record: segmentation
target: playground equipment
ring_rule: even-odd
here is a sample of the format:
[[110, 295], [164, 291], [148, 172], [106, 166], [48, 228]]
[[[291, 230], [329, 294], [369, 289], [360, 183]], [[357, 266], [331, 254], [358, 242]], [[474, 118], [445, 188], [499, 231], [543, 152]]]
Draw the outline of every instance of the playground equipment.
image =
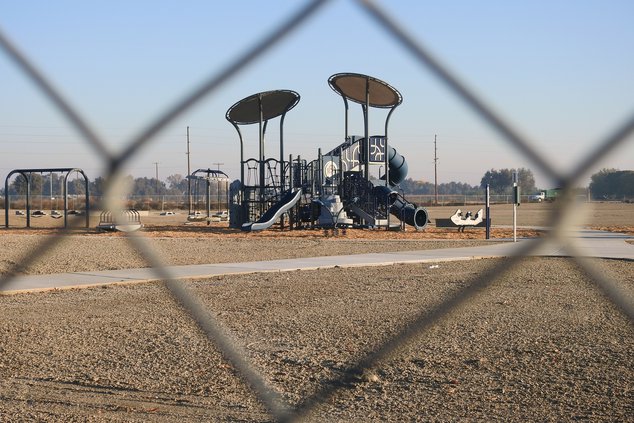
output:
[[466, 227], [486, 227], [486, 221], [484, 211], [483, 209], [478, 210], [475, 215], [469, 211], [464, 214], [461, 209], [457, 209], [455, 213], [447, 219], [445, 218], [436, 218], [436, 227], [457, 227], [459, 232], [464, 232]]
[[111, 231], [132, 232], [141, 229], [143, 225], [142, 225], [139, 212], [134, 209], [130, 209], [126, 210], [122, 210], [120, 216], [117, 216], [108, 210], [100, 212], [100, 221], [97, 227], [98, 230], [107, 231]]
[[[288, 210], [294, 206], [299, 199], [297, 192], [302, 191], [300, 187], [295, 188], [287, 175], [289, 171], [289, 162], [284, 162], [283, 127], [286, 114], [299, 102], [300, 96], [296, 92], [288, 90], [277, 90], [254, 94], [239, 101], [229, 108], [225, 116], [238, 132], [240, 144], [240, 155], [241, 171], [239, 192], [231, 194], [230, 225], [234, 227], [240, 227], [245, 230], [259, 230], [269, 227]], [[259, 158], [244, 159], [244, 139], [239, 125], [255, 124], [259, 124]], [[269, 120], [280, 117], [279, 160], [272, 158], [266, 158], [264, 140]]]
[[465, 227], [470, 226], [474, 227], [477, 226], [483, 226], [484, 222], [483, 209], [480, 209], [474, 216], [471, 212], [467, 212], [463, 217], [462, 212], [459, 208], [455, 213], [455, 214], [450, 217], [450, 219], [455, 225], [459, 227], [459, 231], [464, 231]]
[[[197, 210], [189, 210], [188, 217], [188, 221], [201, 221], [206, 220], [208, 224], [217, 217], [220, 221], [227, 213], [220, 210], [221, 200], [221, 188], [224, 184], [224, 190], [225, 204], [229, 205], [229, 178], [227, 174], [219, 170], [205, 169], [198, 169], [186, 178], [195, 182], [194, 193], [197, 205], [200, 197], [199, 183], [205, 182], [205, 197], [206, 215], [204, 215]], [[217, 204], [217, 211], [212, 217], [211, 212], [211, 186], [212, 182], [216, 182]]]
[[[283, 125], [286, 114], [299, 102], [299, 95], [293, 91], [283, 90], [259, 93], [243, 99], [229, 108], [226, 117], [238, 131], [241, 147], [241, 183], [238, 190], [231, 195], [231, 225], [249, 231], [266, 229], [278, 221], [284, 227], [286, 214], [291, 229], [305, 226], [332, 227], [398, 228], [403, 229], [406, 223], [418, 230], [424, 229], [428, 222], [427, 210], [406, 200], [397, 187], [406, 177], [408, 168], [405, 158], [388, 144], [388, 126], [391, 115], [402, 102], [402, 95], [387, 83], [366, 75], [351, 73], [340, 73], [330, 77], [328, 81], [331, 88], [343, 98], [345, 112], [345, 141], [324, 155], [319, 148], [317, 159], [309, 162], [300, 158], [284, 160]], [[268, 121], [280, 116], [280, 160], [265, 157], [264, 138]], [[244, 160], [244, 144], [239, 125], [259, 123], [259, 158]], [[363, 114], [364, 132], [362, 136], [349, 135], [348, 116], [350, 102], [360, 104]], [[369, 112], [370, 108], [388, 109], [384, 124], [385, 134], [369, 136]]]
[[[73, 173], [83, 176], [84, 181], [85, 201], [85, 209], [86, 221], [85, 226], [89, 228], [89, 181], [83, 170], [78, 168], [50, 168], [48, 169], [16, 169], [11, 171], [7, 176], [5, 180], [5, 227], [9, 228], [9, 210], [10, 206], [9, 193], [9, 180], [14, 174], [18, 174], [22, 176], [26, 183], [25, 192], [26, 190], [26, 227], [30, 227], [32, 214], [31, 209], [32, 177], [35, 174], [50, 173], [51, 190], [50, 194], [52, 198], [52, 188], [53, 174], [58, 173], [64, 175], [62, 188], [63, 206], [64, 228], [68, 228], [68, 214], [70, 214], [68, 208], [68, 182], [69, 176]], [[43, 208], [42, 200], [40, 200], [40, 208]], [[42, 216], [44, 212], [41, 209], [39, 215]], [[42, 193], [40, 193], [40, 199], [42, 199]], [[42, 192], [44, 187], [41, 187]]]

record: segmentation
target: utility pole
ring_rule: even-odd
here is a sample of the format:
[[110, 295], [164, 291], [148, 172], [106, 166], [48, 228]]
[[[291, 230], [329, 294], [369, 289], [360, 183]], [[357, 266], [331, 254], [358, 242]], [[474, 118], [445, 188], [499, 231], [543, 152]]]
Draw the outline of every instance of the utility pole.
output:
[[437, 165], [438, 161], [437, 152], [437, 137], [435, 134], [434, 139], [434, 161], [435, 181], [434, 187], [435, 199], [435, 204], [437, 207], [438, 203], [438, 191], [437, 170]]
[[157, 196], [159, 193], [159, 172], [158, 168], [159, 162], [153, 162], [153, 163], [155, 166], [155, 171], [156, 186], [156, 190]]
[[188, 216], [191, 215], [192, 211], [192, 206], [191, 185], [191, 181], [190, 174], [191, 176], [190, 157], [190, 145], [189, 130], [189, 126], [187, 126], [187, 153], [186, 151], [187, 159], [187, 173], [188, 189], [187, 193], [188, 197]]

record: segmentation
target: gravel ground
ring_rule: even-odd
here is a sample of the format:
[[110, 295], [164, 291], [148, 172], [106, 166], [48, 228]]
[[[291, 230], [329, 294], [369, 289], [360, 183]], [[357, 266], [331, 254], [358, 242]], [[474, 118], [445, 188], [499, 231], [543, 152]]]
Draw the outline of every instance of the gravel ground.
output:
[[[339, 389], [308, 417], [315, 421], [634, 421], [634, 325], [598, 293], [569, 259], [533, 258], [504, 274], [489, 288], [349, 383], [336, 382], [349, 366], [378, 348], [422, 315], [497, 264], [506, 269], [507, 259], [431, 264], [242, 275], [184, 282], [224, 327], [269, 384], [292, 409], [310, 400], [312, 395], [328, 386]], [[0, 296], [0, 422], [125, 422], [272, 421], [271, 416], [239, 376], [159, 283]], [[187, 226], [155, 217], [146, 220], [145, 239], [167, 264], [196, 264], [468, 246], [486, 243], [481, 230], [458, 233], [430, 228], [423, 232], [350, 231], [334, 235], [326, 231], [264, 232], [250, 235], [217, 226]], [[123, 236], [89, 230], [72, 231], [73, 235], [60, 237], [55, 230], [39, 229], [1, 230], [0, 274], [16, 268], [30, 251], [37, 259], [19, 271], [35, 274], [146, 267], [146, 262]], [[634, 297], [634, 262], [597, 260], [595, 265], [618, 281], [630, 297]], [[600, 222], [627, 233], [634, 233], [620, 206], [611, 213], [607, 204]], [[495, 239], [510, 237], [509, 229], [494, 229]], [[533, 205], [533, 223], [548, 209]], [[539, 233], [524, 230], [519, 236], [535, 236]]]
[[[632, 421], [634, 402], [634, 330], [632, 324], [595, 290], [568, 259], [528, 259], [502, 276], [493, 286], [426, 331], [350, 384], [331, 383], [351, 364], [396, 334], [414, 319], [468, 284], [491, 266], [508, 263], [502, 259], [416, 265], [243, 275], [185, 282], [230, 332], [271, 386], [293, 407], [324, 386], [337, 386], [341, 390], [314, 411], [312, 421]], [[271, 421], [271, 416], [159, 283], [153, 283], [0, 297], [0, 421], [126, 422]], [[634, 262], [596, 260], [596, 266], [609, 273], [634, 297]]]
[[[317, 231], [318, 235], [303, 237], [287, 237], [282, 239], [271, 237], [182, 238], [160, 237], [149, 237], [145, 240], [153, 250], [157, 252], [165, 265], [179, 265], [255, 261], [289, 258], [416, 250], [482, 245], [488, 241], [481, 240], [463, 240], [458, 242], [449, 240], [389, 239], [350, 239], [326, 236]], [[147, 262], [125, 237], [105, 235], [93, 236], [73, 236], [63, 237], [52, 235], [37, 236], [20, 234], [3, 234], [2, 239], [3, 250], [0, 254], [0, 272], [5, 273], [18, 263], [23, 263], [25, 255], [29, 251], [36, 251], [36, 260], [29, 265], [21, 268], [20, 274], [44, 274], [148, 267]], [[52, 239], [59, 241], [53, 247], [44, 249], [42, 245]]]

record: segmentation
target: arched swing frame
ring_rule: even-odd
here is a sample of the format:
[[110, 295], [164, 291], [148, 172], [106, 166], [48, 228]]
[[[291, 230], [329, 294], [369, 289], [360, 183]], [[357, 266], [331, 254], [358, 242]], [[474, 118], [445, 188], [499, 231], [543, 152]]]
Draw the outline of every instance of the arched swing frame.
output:
[[63, 194], [63, 204], [64, 228], [68, 228], [68, 180], [71, 173], [75, 172], [80, 174], [84, 177], [85, 191], [85, 212], [86, 220], [85, 227], [89, 227], [90, 210], [89, 203], [89, 179], [81, 168], [43, 168], [41, 169], [14, 169], [8, 174], [5, 180], [5, 227], [9, 228], [9, 181], [14, 174], [18, 174], [25, 178], [26, 184], [26, 227], [31, 228], [31, 175], [35, 173], [59, 173], [64, 175]]

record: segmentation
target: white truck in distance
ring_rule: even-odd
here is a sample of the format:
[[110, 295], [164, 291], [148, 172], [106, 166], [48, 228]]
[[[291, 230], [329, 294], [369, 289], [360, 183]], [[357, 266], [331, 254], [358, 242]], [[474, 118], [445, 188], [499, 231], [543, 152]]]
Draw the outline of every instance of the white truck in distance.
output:
[[541, 202], [546, 200], [546, 193], [544, 192], [539, 192], [541, 193], [530, 195], [529, 198], [529, 202]]

